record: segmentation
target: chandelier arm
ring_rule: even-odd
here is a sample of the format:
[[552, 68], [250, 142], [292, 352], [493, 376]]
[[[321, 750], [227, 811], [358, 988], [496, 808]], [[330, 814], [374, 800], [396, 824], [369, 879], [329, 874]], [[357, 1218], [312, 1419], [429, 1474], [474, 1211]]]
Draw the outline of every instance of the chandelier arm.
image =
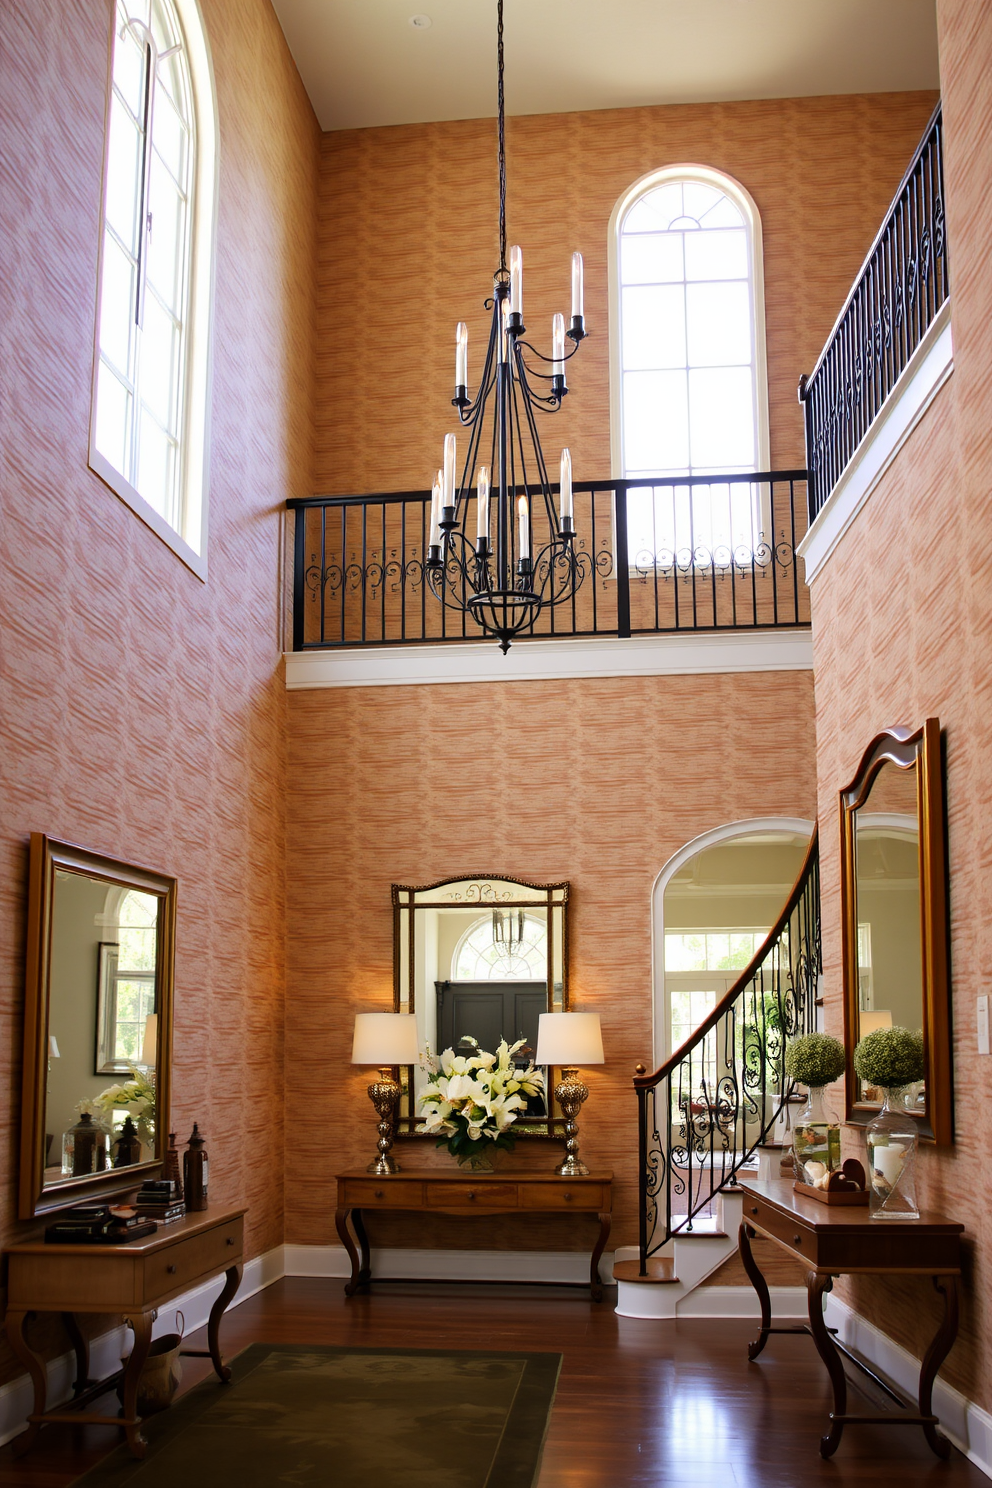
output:
[[[544, 362], [551, 363], [558, 361], [567, 361], [574, 357], [579, 348], [579, 343], [575, 343], [560, 359], [553, 356], [548, 356], [540, 352], [530, 343], [518, 339], [517, 344], [523, 349], [527, 350]], [[530, 369], [533, 376], [548, 376], [548, 374], [535, 373]]]
[[[538, 475], [545, 504], [551, 532], [556, 535], [558, 531], [558, 520], [552, 500], [549, 480], [544, 456], [537, 427], [532, 396], [523, 377], [521, 384], [524, 394], [523, 399], [531, 441], [534, 449]], [[523, 450], [523, 435], [519, 426], [519, 409], [517, 415], [518, 437]]]

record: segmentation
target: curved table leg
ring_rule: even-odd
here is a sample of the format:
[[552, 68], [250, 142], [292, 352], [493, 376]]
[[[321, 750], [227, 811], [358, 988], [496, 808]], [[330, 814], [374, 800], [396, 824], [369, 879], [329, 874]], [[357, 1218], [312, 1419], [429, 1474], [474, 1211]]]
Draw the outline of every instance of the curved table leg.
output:
[[126, 1434], [127, 1442], [132, 1456], [139, 1459], [144, 1457], [147, 1443], [141, 1432], [141, 1420], [137, 1408], [137, 1402], [139, 1379], [148, 1354], [152, 1339], [153, 1316], [150, 1312], [135, 1315], [128, 1319], [133, 1332], [133, 1346], [123, 1377], [123, 1413], [121, 1424]]
[[346, 1297], [352, 1297], [359, 1288], [362, 1266], [358, 1246], [349, 1227], [349, 1221], [352, 1211], [346, 1207], [339, 1207], [335, 1213], [336, 1230], [349, 1258], [351, 1266], [351, 1274], [344, 1289]]
[[830, 1457], [836, 1450], [840, 1442], [844, 1422], [837, 1418], [846, 1416], [847, 1394], [847, 1381], [840, 1354], [834, 1345], [823, 1315], [823, 1295], [832, 1288], [833, 1277], [810, 1272], [807, 1277], [809, 1327], [818, 1352], [828, 1370], [834, 1394], [834, 1411], [830, 1414], [831, 1426], [829, 1433], [821, 1439], [820, 1452], [824, 1458]]
[[228, 1383], [231, 1378], [231, 1369], [224, 1362], [220, 1351], [219, 1328], [223, 1314], [238, 1290], [244, 1268], [239, 1264], [227, 1269], [224, 1287], [212, 1306], [207, 1324], [208, 1350], [216, 1372], [221, 1382]]
[[761, 1311], [761, 1326], [758, 1338], [748, 1345], [748, 1358], [751, 1362], [758, 1357], [764, 1348], [768, 1338], [771, 1326], [771, 1314], [770, 1297], [765, 1279], [753, 1256], [750, 1241], [755, 1232], [742, 1222], [739, 1229], [739, 1252], [743, 1267], [757, 1295]]
[[367, 1290], [371, 1281], [371, 1254], [369, 1242], [362, 1215], [362, 1211], [357, 1208], [351, 1211], [351, 1221], [361, 1252], [361, 1264], [358, 1279], [358, 1285], [360, 1289]]
[[47, 1380], [44, 1361], [30, 1349], [24, 1334], [24, 1323], [29, 1314], [24, 1311], [8, 1310], [4, 1325], [8, 1340], [15, 1355], [27, 1371], [32, 1381], [34, 1392], [34, 1411], [30, 1417], [28, 1430], [14, 1440], [14, 1453], [18, 1456], [27, 1451], [37, 1438], [41, 1424], [40, 1417], [45, 1413]]
[[594, 1302], [601, 1302], [603, 1293], [599, 1272], [599, 1263], [607, 1242], [611, 1230], [612, 1218], [611, 1213], [599, 1213], [600, 1231], [590, 1259], [590, 1281], [591, 1297]]
[[[929, 1347], [922, 1363], [919, 1386], [919, 1409], [922, 1417], [932, 1416], [932, 1390], [936, 1375], [955, 1340], [958, 1327], [958, 1305], [959, 1289], [957, 1276], [932, 1276], [933, 1286], [942, 1295], [944, 1302], [943, 1318], [936, 1334]], [[949, 1456], [951, 1448], [948, 1440], [940, 1433], [932, 1422], [924, 1421], [922, 1426], [927, 1442], [936, 1455], [946, 1460]]]
[[81, 1331], [74, 1314], [70, 1312], [62, 1312], [61, 1317], [74, 1351], [76, 1360], [76, 1375], [73, 1386], [73, 1393], [78, 1396], [93, 1382], [88, 1378], [89, 1365], [89, 1351], [88, 1342]]

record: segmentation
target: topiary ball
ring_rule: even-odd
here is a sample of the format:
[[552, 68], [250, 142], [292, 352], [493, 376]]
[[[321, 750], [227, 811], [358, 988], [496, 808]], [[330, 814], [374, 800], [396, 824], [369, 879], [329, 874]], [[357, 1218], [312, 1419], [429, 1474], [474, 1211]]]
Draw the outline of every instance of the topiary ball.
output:
[[923, 1080], [925, 1071], [921, 1035], [899, 1026], [875, 1030], [859, 1041], [854, 1054], [855, 1072], [864, 1083], [886, 1088], [897, 1088]]
[[785, 1057], [785, 1070], [788, 1077], [808, 1087], [821, 1087], [838, 1079], [844, 1073], [846, 1061], [844, 1047], [836, 1037], [822, 1033], [811, 1033], [789, 1041]]

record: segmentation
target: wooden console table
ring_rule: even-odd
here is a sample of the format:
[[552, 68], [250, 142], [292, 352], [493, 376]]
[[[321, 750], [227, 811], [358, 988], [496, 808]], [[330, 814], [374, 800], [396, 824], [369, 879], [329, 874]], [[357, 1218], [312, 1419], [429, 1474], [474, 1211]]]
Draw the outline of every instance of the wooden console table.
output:
[[459, 1170], [404, 1169], [399, 1174], [377, 1177], [360, 1170], [337, 1175], [336, 1229], [351, 1261], [352, 1271], [344, 1290], [349, 1297], [368, 1288], [371, 1281], [370, 1248], [362, 1217], [363, 1210], [416, 1211], [462, 1216], [469, 1214], [596, 1214], [601, 1228], [590, 1258], [590, 1287], [593, 1301], [603, 1298], [598, 1268], [611, 1228], [612, 1172], [592, 1172], [584, 1177], [566, 1178], [535, 1171], [508, 1171], [477, 1175]]
[[[933, 1452], [945, 1459], [951, 1445], [937, 1429], [938, 1419], [932, 1412], [932, 1390], [937, 1371], [954, 1343], [958, 1322], [958, 1281], [961, 1271], [960, 1240], [964, 1225], [927, 1214], [916, 1220], [870, 1220], [868, 1207], [829, 1206], [794, 1192], [791, 1179], [742, 1183], [743, 1208], [739, 1239], [741, 1260], [760, 1300], [761, 1332], [748, 1349], [749, 1360], [757, 1359], [771, 1333], [809, 1332], [827, 1368], [833, 1388], [834, 1406], [829, 1433], [820, 1440], [821, 1455], [829, 1458], [837, 1448], [845, 1425], [861, 1423], [920, 1425]], [[835, 1342], [823, 1319], [823, 1294], [830, 1290], [835, 1275], [929, 1275], [943, 1299], [943, 1318], [921, 1364], [917, 1413], [857, 1415], [847, 1414], [847, 1382], [840, 1354], [848, 1352]], [[748, 1243], [757, 1231], [807, 1266], [809, 1327], [772, 1327], [768, 1288]], [[851, 1354], [847, 1355], [891, 1395], [892, 1391]]]
[[[219, 1378], [225, 1383], [231, 1375], [220, 1354], [219, 1327], [222, 1315], [236, 1293], [242, 1276], [244, 1208], [225, 1212], [191, 1214], [142, 1240], [111, 1246], [49, 1244], [39, 1241], [13, 1246], [5, 1252], [8, 1270], [8, 1305], [4, 1327], [13, 1350], [30, 1374], [34, 1388], [34, 1410], [28, 1418], [29, 1430], [16, 1440], [16, 1451], [27, 1451], [45, 1422], [90, 1422], [122, 1426], [133, 1456], [143, 1458], [146, 1444], [137, 1410], [138, 1380], [150, 1347], [156, 1310], [187, 1290], [224, 1273], [227, 1281], [209, 1313], [207, 1350], [183, 1349], [183, 1353], [211, 1358]], [[47, 1412], [45, 1361], [30, 1348], [23, 1329], [28, 1315], [39, 1312], [61, 1312], [77, 1358], [73, 1401]], [[123, 1314], [133, 1330], [134, 1340], [127, 1368], [101, 1382], [88, 1379], [89, 1348], [76, 1322], [76, 1314]], [[82, 1408], [123, 1378], [123, 1415], [88, 1413]]]

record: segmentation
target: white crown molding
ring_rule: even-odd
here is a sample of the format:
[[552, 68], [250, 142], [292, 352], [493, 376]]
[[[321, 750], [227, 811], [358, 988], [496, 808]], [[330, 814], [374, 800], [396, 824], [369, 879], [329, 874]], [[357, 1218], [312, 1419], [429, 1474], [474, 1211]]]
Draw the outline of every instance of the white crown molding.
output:
[[286, 688], [291, 691], [343, 687], [539, 681], [557, 679], [812, 670], [812, 643], [809, 629], [793, 629], [610, 638], [535, 640], [517, 642], [504, 657], [495, 641], [317, 650], [286, 653]]
[[[837, 1328], [840, 1341], [849, 1347], [911, 1399], [917, 1397], [920, 1361], [831, 1293], [826, 1299], [825, 1316], [828, 1327]], [[992, 1477], [992, 1416], [938, 1376], [933, 1389], [933, 1407], [940, 1420], [940, 1429], [962, 1453], [987, 1476]]]
[[807, 585], [812, 583], [826, 563], [954, 369], [950, 300], [941, 307], [882, 407], [880, 413], [852, 457], [818, 515], [796, 549], [805, 564]]

